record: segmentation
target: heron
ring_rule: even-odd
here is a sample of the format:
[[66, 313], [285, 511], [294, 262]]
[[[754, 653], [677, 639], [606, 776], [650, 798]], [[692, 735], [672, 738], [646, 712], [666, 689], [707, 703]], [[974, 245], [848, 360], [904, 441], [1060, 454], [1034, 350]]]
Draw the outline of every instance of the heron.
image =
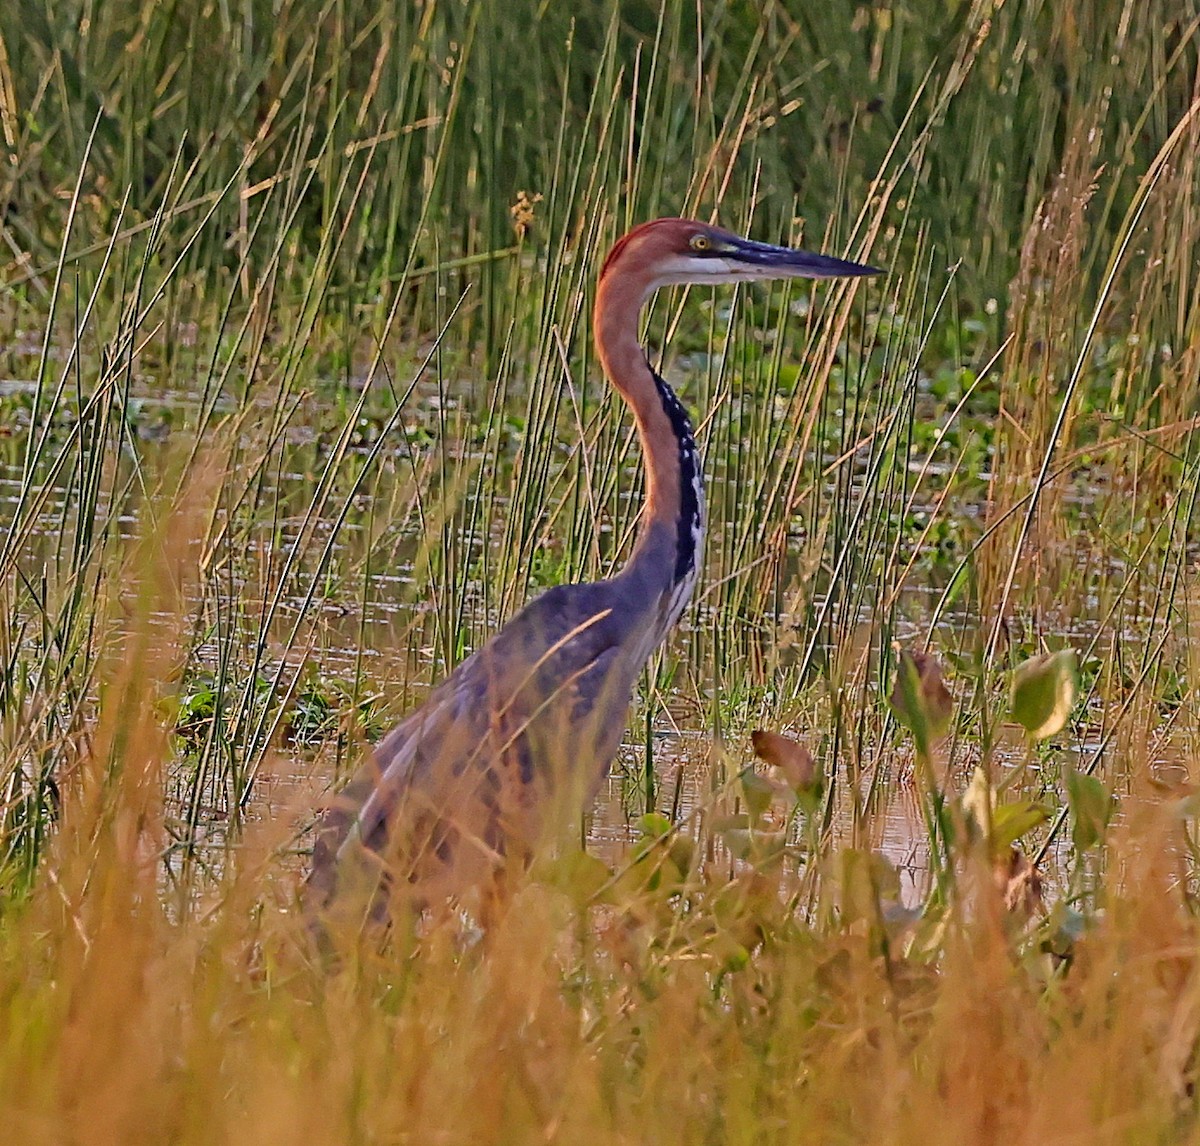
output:
[[591, 804], [619, 749], [639, 674], [685, 610], [696, 582], [705, 530], [705, 494], [701, 461], [689, 416], [668, 383], [653, 369], [639, 340], [639, 315], [651, 295], [662, 286], [802, 278], [855, 277], [880, 273], [875, 267], [741, 237], [714, 225], [682, 218], [662, 218], [637, 226], [617, 241], [602, 264], [594, 305], [593, 336], [603, 373], [633, 413], [645, 468], [644, 499], [636, 542], [623, 568], [605, 580], [552, 587], [534, 599], [450, 674], [376, 746], [356, 775], [318, 821], [309, 885], [311, 901], [321, 913], [348, 902], [374, 918], [392, 919], [398, 900], [419, 911], [477, 893], [492, 894], [515, 865], [524, 865], [553, 832], [572, 822]]

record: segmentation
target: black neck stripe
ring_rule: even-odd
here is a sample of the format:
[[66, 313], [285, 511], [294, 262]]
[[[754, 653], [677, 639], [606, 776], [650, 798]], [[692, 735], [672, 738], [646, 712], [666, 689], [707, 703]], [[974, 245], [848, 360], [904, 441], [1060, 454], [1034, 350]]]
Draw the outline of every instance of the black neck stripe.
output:
[[677, 584], [695, 572], [697, 553], [703, 527], [701, 499], [703, 486], [703, 475], [690, 421], [687, 413], [668, 383], [652, 370], [659, 396], [673, 432], [677, 444], [679, 468], [680, 501], [677, 522], [676, 560], [673, 581]]

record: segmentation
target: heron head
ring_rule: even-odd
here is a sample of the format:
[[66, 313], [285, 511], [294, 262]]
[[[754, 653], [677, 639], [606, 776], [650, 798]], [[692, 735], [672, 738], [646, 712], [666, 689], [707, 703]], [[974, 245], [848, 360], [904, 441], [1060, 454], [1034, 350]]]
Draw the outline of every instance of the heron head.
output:
[[665, 218], [643, 224], [626, 234], [611, 250], [600, 276], [602, 280], [625, 275], [647, 291], [663, 286], [681, 284], [716, 284], [769, 279], [855, 277], [881, 273], [878, 268], [796, 249], [744, 239], [719, 227], [693, 220]]

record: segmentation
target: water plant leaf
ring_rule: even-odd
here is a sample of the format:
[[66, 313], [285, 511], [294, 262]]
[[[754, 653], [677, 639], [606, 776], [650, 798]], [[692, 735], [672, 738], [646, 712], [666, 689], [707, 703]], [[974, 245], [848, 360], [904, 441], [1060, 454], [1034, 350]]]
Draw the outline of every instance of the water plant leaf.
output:
[[696, 842], [691, 836], [677, 833], [669, 843], [667, 853], [670, 861], [678, 871], [681, 879], [685, 878], [694, 866], [696, 851]]
[[708, 822], [712, 831], [719, 834], [731, 830], [747, 830], [750, 826], [750, 817], [744, 813], [715, 817]]
[[961, 800], [962, 809], [968, 828], [972, 829], [976, 838], [987, 836], [991, 830], [993, 812], [996, 802], [995, 794], [985, 773], [982, 768], [976, 767]]
[[1067, 795], [1072, 817], [1072, 840], [1077, 850], [1083, 852], [1097, 844], [1103, 837], [1110, 821], [1114, 806], [1113, 797], [1097, 777], [1083, 773], [1071, 772], [1067, 778]]
[[596, 856], [581, 849], [575, 849], [558, 856], [544, 858], [536, 865], [534, 873], [539, 881], [564, 893], [575, 904], [584, 905], [600, 896], [602, 891], [612, 880], [613, 872], [607, 864]]
[[990, 855], [994, 858], [1006, 857], [1013, 844], [1027, 832], [1047, 821], [1050, 811], [1046, 806], [1031, 800], [1019, 800], [998, 804], [995, 791], [982, 768], [977, 767], [967, 788], [962, 797], [961, 804], [967, 825], [976, 838], [988, 837]]
[[753, 834], [748, 828], [728, 827], [718, 833], [722, 841], [734, 857], [741, 860], [748, 860], [751, 856], [753, 845]]
[[991, 842], [994, 853], [1000, 853], [1009, 848], [1026, 833], [1046, 822], [1050, 813], [1046, 806], [1031, 800], [1020, 800], [995, 806], [992, 812], [992, 837]]
[[743, 797], [752, 822], [758, 820], [765, 814], [780, 789], [767, 778], [749, 768], [743, 771], [740, 778]]
[[1093, 920], [1067, 904], [1062, 899], [1055, 903], [1046, 919], [1041, 947], [1044, 952], [1060, 962], [1070, 962], [1073, 958], [1078, 944], [1084, 940], [1092, 925]]
[[717, 833], [724, 844], [735, 858], [753, 864], [757, 870], [766, 870], [779, 864], [789, 852], [786, 831], [766, 832], [749, 827], [727, 826]]
[[897, 719], [912, 732], [918, 754], [928, 759], [933, 745], [947, 734], [953, 710], [953, 699], [943, 680], [940, 664], [932, 654], [900, 649], [895, 683], [890, 699], [890, 706]]
[[671, 831], [673, 826], [671, 820], [661, 813], [653, 812], [642, 815], [637, 822], [639, 833], [645, 839], [655, 840], [664, 837]]
[[1066, 724], [1078, 694], [1078, 665], [1074, 649], [1064, 649], [1056, 653], [1032, 658], [1026, 661], [1014, 671], [1011, 710], [1013, 718], [1022, 725], [1034, 740], [1046, 739], [1060, 731]]
[[751, 738], [755, 754], [762, 760], [780, 771], [788, 786], [798, 794], [820, 786], [822, 781], [814, 757], [805, 745], [787, 736], [766, 730], [758, 729], [751, 732]]
[[900, 894], [900, 877], [895, 865], [879, 852], [864, 849], [846, 848], [839, 854], [837, 869], [840, 907], [844, 924], [864, 919], [875, 925], [880, 921], [883, 901], [898, 901]]

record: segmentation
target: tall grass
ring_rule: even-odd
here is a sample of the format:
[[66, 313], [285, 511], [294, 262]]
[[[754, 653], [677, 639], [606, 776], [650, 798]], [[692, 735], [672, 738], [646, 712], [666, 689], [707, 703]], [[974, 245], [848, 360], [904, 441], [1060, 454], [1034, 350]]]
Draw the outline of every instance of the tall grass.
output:
[[[867, 7], [608, 5], [576, 15], [544, 3], [9, 5], [0, 10], [0, 237], [0, 445], [5, 533], [0, 544], [0, 1089], [20, 1140], [409, 1140], [1186, 1140], [1195, 1134], [1195, 615], [1198, 37], [1195, 0], [1119, 6], [901, 2]], [[376, 736], [543, 585], [609, 574], [630, 550], [639, 508], [636, 437], [591, 359], [589, 302], [600, 258], [626, 225], [673, 211], [885, 265], [876, 283], [663, 294], [645, 322], [650, 350], [696, 414], [711, 489], [707, 564], [694, 608], [646, 674], [615, 776], [582, 856], [547, 860], [482, 942], [464, 925], [347, 952], [340, 969], [316, 966], [293, 902], [313, 805]], [[1046, 806], [1020, 840], [1046, 876], [1046, 913], [1026, 922], [1003, 911], [963, 793], [977, 764], [1001, 796]], [[1080, 654], [1083, 698], [1065, 732], [1034, 745], [1007, 724], [1009, 670], [1036, 653], [1067, 646]], [[896, 718], [897, 648], [934, 648], [956, 692], [951, 733], [926, 763]], [[821, 761], [824, 792], [798, 805], [747, 777], [746, 731], [758, 725], [796, 732]]]

